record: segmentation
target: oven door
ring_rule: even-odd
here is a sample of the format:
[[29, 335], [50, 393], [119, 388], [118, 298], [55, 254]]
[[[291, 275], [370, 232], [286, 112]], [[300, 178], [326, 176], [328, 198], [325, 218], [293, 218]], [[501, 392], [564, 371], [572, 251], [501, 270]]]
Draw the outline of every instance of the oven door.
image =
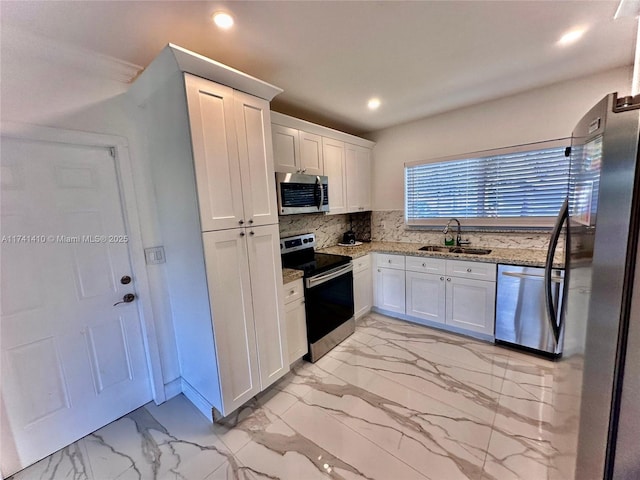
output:
[[278, 204], [278, 210], [280, 215], [306, 213], [329, 212], [328, 187], [328, 177], [324, 176], [284, 173], [276, 173]]
[[352, 264], [350, 263], [319, 275], [307, 278], [305, 284], [305, 299], [308, 342], [314, 344], [352, 318], [354, 314], [353, 279]]

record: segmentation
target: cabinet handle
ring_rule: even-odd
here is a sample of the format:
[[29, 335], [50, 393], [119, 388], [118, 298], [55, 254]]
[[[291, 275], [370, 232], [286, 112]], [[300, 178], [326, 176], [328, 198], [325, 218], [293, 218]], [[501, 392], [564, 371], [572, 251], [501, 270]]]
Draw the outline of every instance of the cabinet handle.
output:
[[381, 272], [381, 270], [379, 269], [376, 270], [379, 272]]
[[467, 270], [466, 270], [469, 274], [470, 272], [471, 274], [472, 270], [471, 268], [467, 268]]
[[242, 220], [239, 220], [239, 224], [242, 225], [244, 224], [244, 220], [240, 219]]
[[444, 277], [440, 277], [440, 280], [443, 281], [444, 281]]
[[251, 224], [255, 223], [254, 222], [253, 219], [249, 219], [248, 223]]
[[251, 236], [255, 235], [255, 232], [254, 231], [250, 231], [250, 235], [253, 235]]
[[389, 258], [388, 263], [391, 264], [392, 262], [391, 258], [390, 260]]
[[426, 263], [422, 263], [422, 266], [426, 268]]
[[290, 293], [290, 295], [293, 295], [295, 292], [295, 290], [291, 290]]
[[301, 173], [302, 172], [303, 173], [305, 173], [307, 169], [306, 168], [302, 169]]
[[246, 235], [245, 234], [244, 232], [240, 232], [240, 236], [242, 237]]
[[450, 282], [451, 280], [451, 278], [447, 278], [447, 281]]

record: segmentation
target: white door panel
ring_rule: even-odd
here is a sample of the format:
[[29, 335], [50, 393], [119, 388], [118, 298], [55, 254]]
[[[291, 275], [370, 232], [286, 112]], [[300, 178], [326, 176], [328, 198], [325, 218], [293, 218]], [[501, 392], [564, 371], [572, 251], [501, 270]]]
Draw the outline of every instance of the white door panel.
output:
[[279, 232], [278, 225], [271, 225], [248, 229], [247, 245], [250, 269], [253, 300], [253, 306], [262, 391], [289, 371], [287, 341], [282, 285]]
[[129, 285], [120, 284], [122, 275], [133, 277], [114, 159], [107, 148], [102, 148], [2, 138], [2, 172], [10, 174], [2, 183], [2, 300], [1, 304], [3, 400], [19, 459], [3, 460], [3, 474], [28, 465], [127, 413], [150, 400], [151, 393], [139, 314], [135, 302], [113, 306], [127, 293], [135, 293], [135, 277]]
[[208, 287], [214, 327], [216, 349], [218, 353], [218, 366], [224, 410], [223, 415], [228, 415], [260, 391], [260, 384], [257, 355], [251, 284], [244, 228], [205, 232], [203, 238]]
[[234, 118], [234, 98], [232, 89], [201, 78], [185, 74], [185, 81], [194, 161], [202, 231], [232, 228], [238, 227], [244, 219], [237, 139]]
[[275, 184], [275, 179], [269, 102], [240, 92], [235, 91], [235, 97], [240, 166], [243, 189], [244, 220], [251, 226], [266, 225], [278, 223]]

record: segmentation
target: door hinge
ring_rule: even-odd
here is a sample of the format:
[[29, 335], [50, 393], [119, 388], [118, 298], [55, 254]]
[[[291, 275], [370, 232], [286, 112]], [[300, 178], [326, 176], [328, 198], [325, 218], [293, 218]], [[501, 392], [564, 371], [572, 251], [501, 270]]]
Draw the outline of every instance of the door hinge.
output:
[[115, 159], [116, 157], [116, 152], [115, 147], [109, 147], [109, 152], [111, 157]]

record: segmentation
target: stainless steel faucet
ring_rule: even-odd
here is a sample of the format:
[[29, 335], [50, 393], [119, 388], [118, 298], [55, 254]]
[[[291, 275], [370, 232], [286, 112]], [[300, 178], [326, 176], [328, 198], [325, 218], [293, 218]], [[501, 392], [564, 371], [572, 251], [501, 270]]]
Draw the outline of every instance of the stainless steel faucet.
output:
[[471, 242], [467, 241], [462, 241], [461, 236], [461, 225], [460, 221], [456, 218], [450, 218], [443, 231], [444, 235], [445, 234], [449, 232], [450, 225], [453, 220], [457, 223], [457, 227], [456, 246], [460, 246], [464, 244], [467, 245]]

